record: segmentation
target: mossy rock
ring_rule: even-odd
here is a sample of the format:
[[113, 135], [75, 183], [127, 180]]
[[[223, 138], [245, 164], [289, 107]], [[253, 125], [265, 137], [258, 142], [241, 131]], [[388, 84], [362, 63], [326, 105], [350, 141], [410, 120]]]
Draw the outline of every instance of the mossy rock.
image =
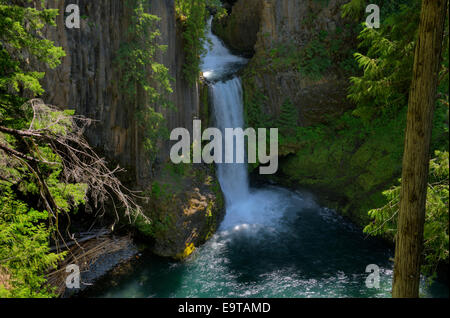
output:
[[246, 0], [244, 1], [238, 1], [233, 7], [231, 14], [220, 19], [216, 18], [214, 19], [212, 27], [213, 32], [217, 35], [236, 53], [251, 57], [254, 53], [254, 47], [256, 43], [260, 25], [260, 14], [263, 4], [261, 0]]
[[215, 175], [214, 167], [205, 165], [175, 165], [168, 162], [161, 170], [159, 174], [153, 181], [147, 192], [148, 200], [144, 212], [152, 221], [148, 224], [141, 218], [136, 221], [136, 228], [140, 234], [151, 242], [152, 249], [155, 254], [180, 260], [187, 258], [195, 249], [205, 243], [215, 233], [225, 214], [223, 195]]

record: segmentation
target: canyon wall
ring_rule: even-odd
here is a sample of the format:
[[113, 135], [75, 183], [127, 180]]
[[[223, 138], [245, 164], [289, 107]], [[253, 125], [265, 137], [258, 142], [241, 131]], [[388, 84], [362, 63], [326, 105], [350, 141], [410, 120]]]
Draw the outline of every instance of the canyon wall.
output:
[[[50, 28], [47, 35], [58, 45], [63, 47], [67, 55], [63, 60], [62, 65], [55, 70], [47, 72], [44, 84], [47, 94], [44, 98], [48, 103], [67, 108], [74, 109], [78, 113], [97, 121], [86, 133], [91, 144], [109, 158], [116, 161], [128, 170], [135, 172], [138, 184], [145, 185], [152, 177], [151, 165], [141, 148], [139, 140], [140, 134], [136, 133], [135, 124], [136, 120], [133, 106], [127, 100], [119, 88], [120, 75], [115, 59], [120, 45], [127, 41], [127, 32], [132, 14], [132, 9], [127, 5], [127, 1], [117, 0], [105, 0], [91, 1], [87, 0], [69, 1], [48, 0], [48, 7], [59, 9], [60, 13], [57, 19], [57, 28]], [[191, 129], [193, 118], [199, 116], [199, 103], [197, 86], [187, 84], [182, 75], [184, 56], [183, 43], [181, 35], [177, 28], [175, 15], [174, 0], [149, 1], [150, 8], [149, 12], [160, 17], [159, 28], [161, 35], [161, 44], [167, 45], [167, 51], [158, 55], [158, 60], [170, 69], [170, 75], [176, 80], [172, 85], [175, 92], [169, 97], [175, 106], [176, 110], [158, 109], [166, 119], [169, 130], [178, 127]], [[76, 3], [80, 6], [81, 22], [81, 29], [69, 29], [65, 27], [65, 7], [71, 3]], [[161, 146], [159, 161], [167, 160], [169, 152], [168, 142]], [[139, 96], [138, 104], [147, 104], [145, 96]]]
[[[322, 114], [341, 113], [350, 106], [346, 98], [348, 83], [339, 64], [343, 59], [335, 61], [334, 57], [344, 53], [346, 41], [354, 42], [354, 34], [342, 34], [346, 23], [341, 17], [340, 7], [346, 0], [319, 1], [315, 0], [240, 0], [233, 6], [231, 14], [224, 18], [214, 20], [214, 30], [230, 47], [246, 55], [250, 52], [255, 53], [243, 77], [247, 98], [252, 100], [257, 90], [267, 98], [262, 111], [276, 118], [280, 113], [281, 107], [286, 100], [290, 100], [299, 110], [298, 125], [309, 125], [323, 121]], [[302, 68], [317, 73], [310, 76]], [[320, 69], [321, 63], [329, 67], [325, 70]], [[332, 47], [339, 52], [329, 52]], [[337, 44], [343, 46], [334, 48]]]

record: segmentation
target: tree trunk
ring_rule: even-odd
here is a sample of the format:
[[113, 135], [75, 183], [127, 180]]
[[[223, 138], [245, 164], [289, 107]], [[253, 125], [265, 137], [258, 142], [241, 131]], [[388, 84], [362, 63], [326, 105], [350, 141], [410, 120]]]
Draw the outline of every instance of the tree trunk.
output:
[[421, 14], [418, 39], [416, 47], [413, 75], [410, 91], [404, 156], [403, 161], [401, 200], [398, 223], [398, 231], [396, 243], [393, 289], [392, 296], [398, 298], [419, 298], [420, 268], [423, 241], [423, 236], [430, 153], [430, 145], [432, 129], [432, 122], [436, 98], [437, 83], [440, 66], [444, 26], [447, 9], [447, 0], [423, 0]]

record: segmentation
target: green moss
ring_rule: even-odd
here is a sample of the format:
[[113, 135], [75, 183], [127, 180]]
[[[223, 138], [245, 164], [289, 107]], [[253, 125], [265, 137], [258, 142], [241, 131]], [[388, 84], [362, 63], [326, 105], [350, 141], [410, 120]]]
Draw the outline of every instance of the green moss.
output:
[[[145, 238], [153, 242], [154, 252], [161, 256], [170, 257], [180, 260], [184, 259], [190, 255], [195, 247], [205, 242], [212, 237], [216, 231], [223, 215], [224, 199], [219, 184], [215, 177], [214, 166], [202, 165], [176, 165], [169, 162], [160, 168], [158, 173], [155, 177], [151, 186], [144, 196], [148, 198], [143, 207], [146, 215], [152, 222], [147, 222], [142, 218], [138, 218], [135, 223], [136, 230]], [[184, 247], [187, 237], [191, 238], [188, 246]]]
[[206, 38], [205, 32], [206, 28], [206, 18], [208, 13], [205, 1], [175, 0], [175, 6], [177, 18], [177, 22], [182, 33], [183, 39], [183, 44], [185, 56], [185, 62], [183, 66], [183, 71], [184, 77], [191, 85], [195, 84], [199, 77], [200, 69], [200, 57], [205, 52], [204, 45]]
[[319, 80], [327, 74], [331, 72], [335, 74], [347, 77], [358, 73], [358, 65], [353, 57], [354, 49], [351, 44], [358, 30], [353, 30], [351, 25], [344, 29], [338, 28], [334, 32], [330, 32], [322, 30], [316, 31], [311, 30], [311, 36], [309, 41], [305, 45], [299, 46], [292, 43], [276, 43], [270, 48], [264, 51], [258, 51], [247, 68], [246, 73], [244, 77], [250, 78], [256, 76], [260, 76], [264, 73], [274, 74], [280, 72], [295, 72], [299, 73], [299, 78], [304, 78], [315, 81]]
[[248, 44], [246, 43], [241, 43], [235, 39], [240, 38], [239, 32], [241, 32], [236, 15], [232, 14], [228, 16], [216, 17], [214, 21], [212, 26], [213, 32], [223, 40], [227, 45], [227, 46], [236, 51], [244, 53], [249, 53], [247, 48]]
[[[404, 127], [406, 127], [406, 108], [393, 117], [378, 118], [369, 124], [365, 124], [348, 113], [337, 119], [328, 126], [301, 127], [297, 128], [297, 142], [300, 148], [294, 155], [282, 159], [280, 167], [283, 178], [287, 179], [291, 185], [300, 185], [332, 194], [342, 202], [339, 206], [340, 211], [361, 226], [365, 226], [370, 220], [367, 212], [375, 207], [383, 206], [387, 201], [382, 195], [382, 191], [394, 184], [400, 176], [403, 152], [404, 138]], [[438, 107], [434, 126], [437, 131], [440, 126], [440, 113], [447, 110], [442, 107]], [[437, 132], [433, 140], [440, 138]]]

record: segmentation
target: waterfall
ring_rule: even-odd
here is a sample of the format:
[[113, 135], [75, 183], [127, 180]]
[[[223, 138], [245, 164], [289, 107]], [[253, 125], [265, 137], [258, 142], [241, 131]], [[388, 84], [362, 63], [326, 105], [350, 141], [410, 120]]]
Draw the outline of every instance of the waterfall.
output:
[[[226, 215], [220, 229], [226, 231], [232, 229], [237, 230], [273, 226], [281, 217], [280, 206], [289, 206], [292, 201], [283, 191], [271, 189], [261, 189], [249, 191], [247, 164], [228, 164], [217, 164], [217, 174], [226, 202]], [[242, 84], [240, 79], [235, 73], [249, 61], [247, 59], [231, 54], [220, 39], [212, 33], [211, 28], [212, 17], [208, 22], [206, 53], [202, 60], [202, 67], [203, 75], [210, 84], [210, 91], [212, 98], [213, 113], [215, 126], [223, 132], [227, 128], [244, 128], [244, 117]], [[231, 142], [236, 143], [230, 139], [223, 142]]]
[[[212, 83], [210, 88], [213, 106], [214, 121], [216, 125], [222, 132], [224, 136], [225, 128], [243, 128], [244, 124], [242, 88], [241, 81], [239, 78], [233, 75], [237, 69], [246, 63], [246, 59], [231, 54], [218, 37], [211, 33], [212, 17], [208, 22], [208, 30], [207, 35], [208, 41], [207, 52], [203, 60], [202, 68], [205, 78]], [[219, 181], [226, 200], [227, 207], [230, 207], [248, 198], [249, 192], [247, 166], [244, 164], [227, 164], [223, 163], [218, 165], [217, 169]]]
[[[279, 189], [265, 188], [250, 191], [248, 179], [247, 164], [224, 164], [217, 164], [217, 174], [226, 202], [226, 215], [220, 230], [227, 231], [231, 229], [239, 231], [243, 229], [252, 232], [258, 228], [275, 226], [283, 214], [279, 207], [290, 207], [294, 201], [288, 193]], [[202, 60], [201, 67], [205, 78], [210, 84], [210, 91], [212, 98], [213, 113], [215, 126], [223, 132], [227, 128], [244, 128], [244, 117], [242, 84], [240, 79], [235, 73], [249, 61], [247, 59], [231, 54], [220, 39], [212, 33], [211, 28], [212, 17], [208, 22], [206, 53]], [[224, 142], [232, 142], [236, 145], [234, 141], [224, 139]]]
[[[244, 124], [242, 92], [241, 80], [235, 76], [234, 78], [225, 82], [219, 82], [214, 84], [211, 89], [212, 93], [212, 98], [214, 109], [214, 117], [217, 126], [224, 134], [225, 128], [243, 128]], [[227, 164], [223, 163], [218, 165], [217, 169], [219, 181], [225, 196], [226, 202], [228, 206], [241, 202], [247, 198], [249, 194], [249, 189], [247, 171], [247, 166], [244, 164]]]
[[206, 35], [207, 40], [206, 43], [206, 53], [202, 59], [201, 69], [205, 78], [211, 82], [221, 81], [235, 74], [238, 69], [245, 65], [248, 61], [247, 59], [234, 55], [228, 50], [220, 39], [212, 33], [212, 16], [209, 20]]

